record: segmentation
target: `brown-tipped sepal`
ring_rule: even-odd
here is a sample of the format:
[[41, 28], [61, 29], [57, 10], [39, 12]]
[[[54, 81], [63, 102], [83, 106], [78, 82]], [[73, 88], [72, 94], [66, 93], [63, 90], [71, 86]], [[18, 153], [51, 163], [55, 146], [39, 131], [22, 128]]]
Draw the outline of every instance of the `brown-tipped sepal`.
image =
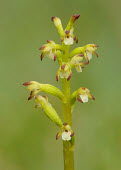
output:
[[54, 61], [56, 61], [57, 57], [57, 53], [55, 51], [54, 57]]
[[79, 14], [76, 14], [72, 16], [72, 17], [74, 21], [78, 19], [80, 16]]
[[81, 15], [76, 14], [74, 15], [72, 15], [66, 28], [66, 30], [71, 30], [73, 27], [75, 22], [79, 17]]
[[60, 71], [59, 69], [56, 74], [56, 81], [59, 81], [59, 77]]
[[61, 21], [58, 17], [52, 17], [51, 19], [53, 22], [58, 31], [58, 32], [62, 38], [63, 36], [64, 38], [64, 32]]
[[69, 81], [72, 75], [72, 71], [70, 69], [70, 73], [67, 79], [67, 81]]
[[40, 57], [41, 61], [42, 61], [44, 57], [44, 53], [42, 53]]
[[63, 132], [58, 132], [56, 136], [56, 140], [58, 140], [62, 133]]
[[25, 86], [28, 86], [32, 84], [32, 81], [29, 81], [22, 84]]
[[78, 43], [78, 38], [74, 35], [73, 34], [73, 38], [76, 43]]
[[77, 100], [82, 103], [84, 102], [78, 97], [77, 96]]

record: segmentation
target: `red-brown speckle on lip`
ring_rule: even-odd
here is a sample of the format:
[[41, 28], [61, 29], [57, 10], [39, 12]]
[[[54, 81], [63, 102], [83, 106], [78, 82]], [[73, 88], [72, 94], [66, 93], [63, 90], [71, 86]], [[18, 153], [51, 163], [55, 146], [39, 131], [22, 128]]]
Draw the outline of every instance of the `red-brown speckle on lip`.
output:
[[71, 31], [67, 30], [64, 32], [68, 35], [70, 32]]
[[68, 125], [68, 123], [63, 123], [64, 126]]

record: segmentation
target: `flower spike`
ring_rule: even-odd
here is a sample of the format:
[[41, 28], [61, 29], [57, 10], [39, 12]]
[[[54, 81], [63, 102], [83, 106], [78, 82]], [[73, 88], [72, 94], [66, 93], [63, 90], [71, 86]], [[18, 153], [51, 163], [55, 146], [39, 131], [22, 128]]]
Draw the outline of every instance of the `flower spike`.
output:
[[[94, 44], [88, 44], [82, 47], [79, 47], [75, 49], [70, 52], [70, 47], [74, 42], [78, 44], [78, 39], [75, 34], [74, 31], [74, 27], [75, 21], [81, 16], [77, 14], [73, 15], [72, 15], [65, 29], [64, 30], [61, 21], [58, 17], [55, 16], [51, 18], [52, 21], [57, 29], [60, 36], [61, 44], [57, 44], [53, 41], [51, 40], [47, 40], [47, 43], [41, 46], [39, 49], [41, 52], [41, 62], [46, 54], [49, 59], [55, 61], [53, 62], [57, 61], [59, 65], [59, 68], [56, 74], [56, 79], [58, 82], [59, 78], [63, 79], [62, 84], [63, 92], [54, 86], [53, 86], [49, 84], [42, 84], [35, 81], [29, 81], [22, 84], [28, 88], [26, 89], [30, 91], [30, 97], [29, 95], [28, 100], [30, 100], [34, 97], [36, 103], [35, 108], [38, 108], [43, 110], [48, 118], [53, 122], [60, 128], [60, 132], [58, 132], [56, 136], [56, 140], [58, 140], [61, 135], [64, 145], [64, 156], [73, 151], [75, 144], [75, 133], [72, 129], [72, 125], [71, 116], [76, 100], [77, 100], [82, 103], [87, 103], [89, 99], [90, 98], [94, 100], [96, 99], [90, 94], [90, 90], [84, 87], [81, 87], [72, 93], [71, 97], [70, 94], [70, 82], [69, 84], [72, 74], [72, 69], [75, 68], [77, 72], [82, 72], [82, 70], [85, 66], [89, 64], [89, 63], [92, 58], [93, 54], [97, 57], [98, 57], [98, 55], [95, 51], [97, 50], [98, 45]], [[45, 96], [41, 96], [37, 94], [41, 92], [42, 92], [53, 95], [57, 97], [62, 101], [63, 107], [63, 114], [64, 120], [68, 121], [69, 122], [62, 123], [62, 122], [59, 116], [48, 100], [49, 99]], [[72, 159], [68, 161], [67, 160], [67, 165], [71, 163]], [[73, 166], [73, 162], [72, 164], [68, 166], [66, 167], [71, 167], [71, 165]]]

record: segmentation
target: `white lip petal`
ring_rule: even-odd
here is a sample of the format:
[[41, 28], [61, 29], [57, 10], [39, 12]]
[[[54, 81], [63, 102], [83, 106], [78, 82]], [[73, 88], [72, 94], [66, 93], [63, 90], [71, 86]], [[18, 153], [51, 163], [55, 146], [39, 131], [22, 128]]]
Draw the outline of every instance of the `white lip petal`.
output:
[[60, 73], [60, 77], [63, 78], [68, 78], [69, 74], [69, 71], [63, 72], [65, 71], [61, 71]]
[[49, 53], [48, 52], [48, 57], [53, 60], [54, 60], [54, 55], [51, 49]]
[[68, 37], [70, 38], [65, 37], [64, 40], [65, 45], [72, 45], [74, 41], [72, 36]]
[[81, 94], [80, 97], [83, 102], [84, 103], [88, 102], [88, 96], [85, 92], [85, 94]]
[[77, 72], [82, 72], [82, 70], [81, 66], [77, 66], [75, 67]]
[[86, 54], [89, 60], [92, 59], [92, 51], [88, 51], [87, 49]]
[[62, 134], [62, 140], [67, 140], [67, 141], [71, 140], [71, 135], [70, 137], [71, 133], [69, 130], [68, 132], [64, 131]]

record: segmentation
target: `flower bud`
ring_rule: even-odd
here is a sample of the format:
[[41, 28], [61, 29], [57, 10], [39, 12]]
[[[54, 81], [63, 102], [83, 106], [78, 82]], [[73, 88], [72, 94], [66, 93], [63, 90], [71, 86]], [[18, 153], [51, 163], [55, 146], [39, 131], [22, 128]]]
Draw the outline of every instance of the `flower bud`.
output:
[[31, 91], [30, 95], [29, 100], [32, 98], [38, 93], [42, 91], [49, 94], [53, 95], [57, 97], [63, 101], [64, 100], [64, 96], [62, 92], [57, 88], [56, 87], [49, 84], [41, 84], [35, 81], [30, 81], [25, 83], [22, 85], [27, 86], [27, 90]]
[[76, 14], [72, 16], [71, 17], [68, 24], [66, 28], [66, 30], [69, 30], [73, 28], [75, 22], [79, 17], [81, 15]]
[[58, 32], [62, 38], [64, 36], [64, 32], [61, 21], [58, 17], [52, 17], [51, 19], [53, 22], [55, 26], [58, 30]]
[[51, 120], [58, 126], [61, 128], [63, 126], [62, 122], [60, 118], [54, 109], [47, 100], [43, 97], [39, 95], [38, 94], [35, 98], [35, 101], [40, 104], [45, 113], [47, 117]]

